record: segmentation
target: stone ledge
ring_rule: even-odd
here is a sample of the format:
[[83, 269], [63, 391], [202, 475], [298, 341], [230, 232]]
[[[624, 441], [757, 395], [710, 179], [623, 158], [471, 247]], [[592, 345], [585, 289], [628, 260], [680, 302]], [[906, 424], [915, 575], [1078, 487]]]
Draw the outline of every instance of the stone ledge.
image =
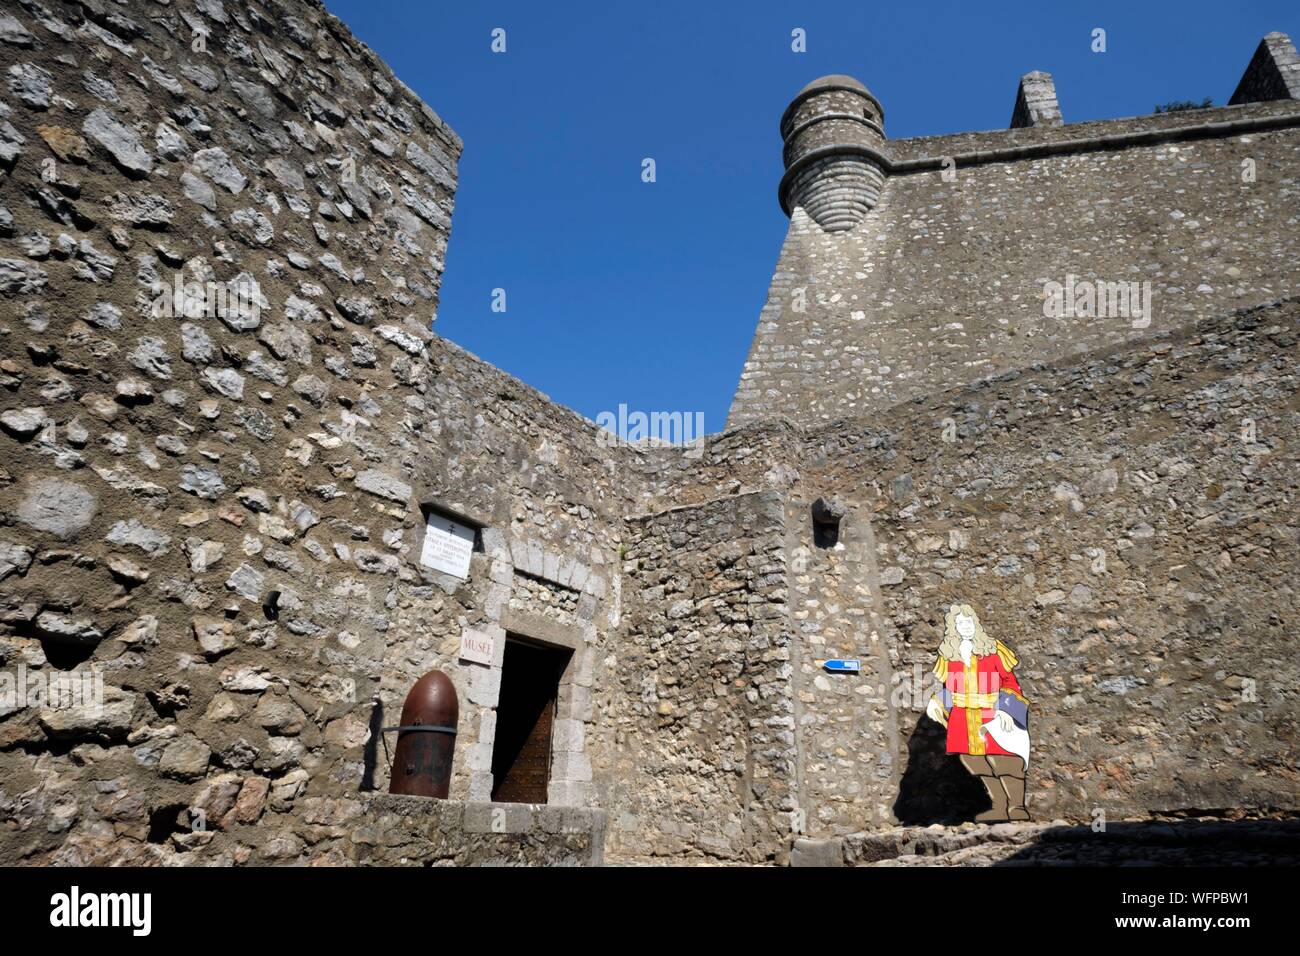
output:
[[349, 840], [349, 860], [364, 865], [574, 866], [602, 866], [606, 814], [600, 809], [523, 804], [466, 802], [372, 792], [361, 795], [362, 812], [353, 825]]
[[789, 860], [789, 867], [839, 867], [845, 865], [843, 840], [839, 839], [818, 840], [810, 839], [796, 839], [793, 844]]
[[796, 839], [792, 845], [789, 866], [811, 867], [860, 866], [1079, 865], [1283, 865], [1300, 861], [1300, 819], [1291, 813], [1276, 817], [1236, 820], [1209, 818], [1170, 821], [1156, 819], [1113, 822], [1100, 833], [1088, 825], [1063, 821], [920, 827], [914, 826], [851, 834], [831, 839]]
[[1124, 138], [1146, 139], [1146, 145], [1177, 139], [1198, 128], [1212, 125], [1220, 128], [1213, 135], [1233, 135], [1232, 124], [1273, 124], [1282, 129], [1300, 122], [1300, 101], [1281, 100], [1076, 123], [1057, 126], [1041, 126], [937, 135], [886, 141], [891, 174], [937, 168], [945, 156], [957, 158], [959, 167], [970, 163], [969, 157], [1001, 152], [1041, 150], [1048, 153], [1077, 151], [1079, 144], [1117, 143]]

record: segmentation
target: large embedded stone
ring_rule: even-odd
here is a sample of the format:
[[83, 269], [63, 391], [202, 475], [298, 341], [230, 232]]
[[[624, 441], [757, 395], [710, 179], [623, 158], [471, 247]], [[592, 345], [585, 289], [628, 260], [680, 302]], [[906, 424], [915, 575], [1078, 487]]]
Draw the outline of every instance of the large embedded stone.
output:
[[9, 409], [0, 414], [0, 427], [11, 436], [25, 442], [35, 436], [44, 426], [49, 419], [44, 409], [39, 407]]
[[120, 738], [125, 736], [132, 728], [132, 720], [138, 696], [115, 686], [103, 686], [103, 699], [98, 706], [74, 706], [48, 707], [41, 710], [38, 716], [38, 723], [49, 737], [59, 739], [76, 739], [92, 737]]
[[115, 523], [106, 538], [109, 542], [117, 545], [134, 547], [152, 556], [158, 556], [167, 552], [170, 536], [156, 529], [142, 525], [135, 517]]
[[412, 487], [408, 484], [393, 476], [374, 469], [369, 469], [356, 474], [354, 482], [358, 488], [371, 494], [401, 503], [406, 503], [412, 495]]
[[192, 621], [192, 628], [195, 638], [207, 659], [214, 660], [222, 655], [234, 650], [238, 645], [234, 626], [230, 621], [219, 618], [196, 616]]
[[153, 166], [152, 157], [142, 144], [139, 135], [132, 129], [119, 121], [102, 108], [97, 108], [89, 114], [83, 124], [83, 133], [106, 151], [117, 166], [130, 176], [139, 178], [149, 175]]
[[240, 193], [247, 184], [247, 179], [230, 159], [225, 150], [219, 147], [213, 147], [195, 152], [192, 160], [193, 166], [215, 183], [225, 188], [234, 195]]
[[163, 751], [159, 765], [159, 772], [166, 776], [182, 780], [197, 780], [205, 774], [211, 758], [211, 750], [205, 743], [190, 734], [169, 743]]
[[30, 547], [10, 541], [0, 541], [0, 581], [17, 572], [25, 573], [32, 561], [33, 551]]
[[225, 485], [219, 473], [214, 469], [207, 468], [194, 464], [186, 464], [181, 471], [180, 488], [206, 500], [216, 500], [225, 492]]
[[43, 111], [49, 108], [52, 86], [52, 75], [47, 71], [29, 62], [13, 64], [8, 71], [8, 88], [11, 94], [30, 108]]
[[20, 521], [38, 530], [49, 532], [61, 538], [73, 535], [85, 529], [95, 517], [98, 502], [96, 496], [85, 487], [75, 482], [56, 478], [45, 478], [33, 482], [18, 507], [17, 512]]

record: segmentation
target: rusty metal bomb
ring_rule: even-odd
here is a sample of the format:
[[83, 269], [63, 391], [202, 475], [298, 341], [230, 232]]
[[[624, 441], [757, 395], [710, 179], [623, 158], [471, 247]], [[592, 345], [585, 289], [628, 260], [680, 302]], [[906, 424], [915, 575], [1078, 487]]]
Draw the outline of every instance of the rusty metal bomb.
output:
[[398, 732], [392, 767], [389, 792], [393, 794], [414, 795], [446, 799], [449, 793], [458, 717], [458, 698], [452, 680], [442, 671], [433, 670], [417, 680], [407, 695], [401, 712], [400, 726], [386, 729]]

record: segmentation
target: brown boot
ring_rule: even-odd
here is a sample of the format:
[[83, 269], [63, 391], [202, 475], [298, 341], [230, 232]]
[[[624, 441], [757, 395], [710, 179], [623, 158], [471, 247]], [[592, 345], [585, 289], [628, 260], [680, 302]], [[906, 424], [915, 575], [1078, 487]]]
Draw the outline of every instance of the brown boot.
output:
[[1008, 801], [1007, 792], [999, 782], [999, 778], [990, 775], [980, 777], [980, 781], [984, 785], [992, 803], [992, 807], [988, 810], [977, 814], [974, 818], [976, 822], [987, 823], [1005, 822], [1009, 820]]
[[1012, 821], [1028, 821], [1030, 817], [1025, 806], [1026, 788], [1024, 762], [1019, 757], [1005, 757], [1000, 755], [988, 758], [997, 774], [997, 780], [1004, 790], [1007, 798], [1007, 818]]
[[1008, 821], [1008, 794], [999, 782], [992, 765], [987, 757], [962, 754], [961, 760], [966, 769], [978, 778], [985, 788], [993, 806], [988, 810], [977, 814], [974, 818], [976, 822], [987, 823], [1004, 822]]

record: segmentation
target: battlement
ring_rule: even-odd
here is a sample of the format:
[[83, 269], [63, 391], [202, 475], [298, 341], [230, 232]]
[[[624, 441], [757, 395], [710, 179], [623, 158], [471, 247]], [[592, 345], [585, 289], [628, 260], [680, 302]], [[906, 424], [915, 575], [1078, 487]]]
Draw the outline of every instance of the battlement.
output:
[[787, 216], [800, 206], [827, 232], [845, 231], [878, 204], [885, 177], [947, 167], [1035, 158], [1055, 153], [1080, 152], [1193, 138], [1220, 136], [1296, 125], [1300, 99], [1300, 58], [1288, 35], [1274, 31], [1263, 38], [1227, 105], [1231, 107], [1285, 100], [1287, 105], [1276, 112], [1211, 112], [1208, 107], [1074, 125], [1067, 132], [1027, 141], [1011, 131], [1059, 129], [1065, 126], [1052, 74], [1037, 70], [1020, 77], [1009, 130], [886, 141], [881, 102], [859, 81], [843, 73], [821, 77], [800, 90], [780, 118], [785, 171], [778, 188], [778, 199]]

